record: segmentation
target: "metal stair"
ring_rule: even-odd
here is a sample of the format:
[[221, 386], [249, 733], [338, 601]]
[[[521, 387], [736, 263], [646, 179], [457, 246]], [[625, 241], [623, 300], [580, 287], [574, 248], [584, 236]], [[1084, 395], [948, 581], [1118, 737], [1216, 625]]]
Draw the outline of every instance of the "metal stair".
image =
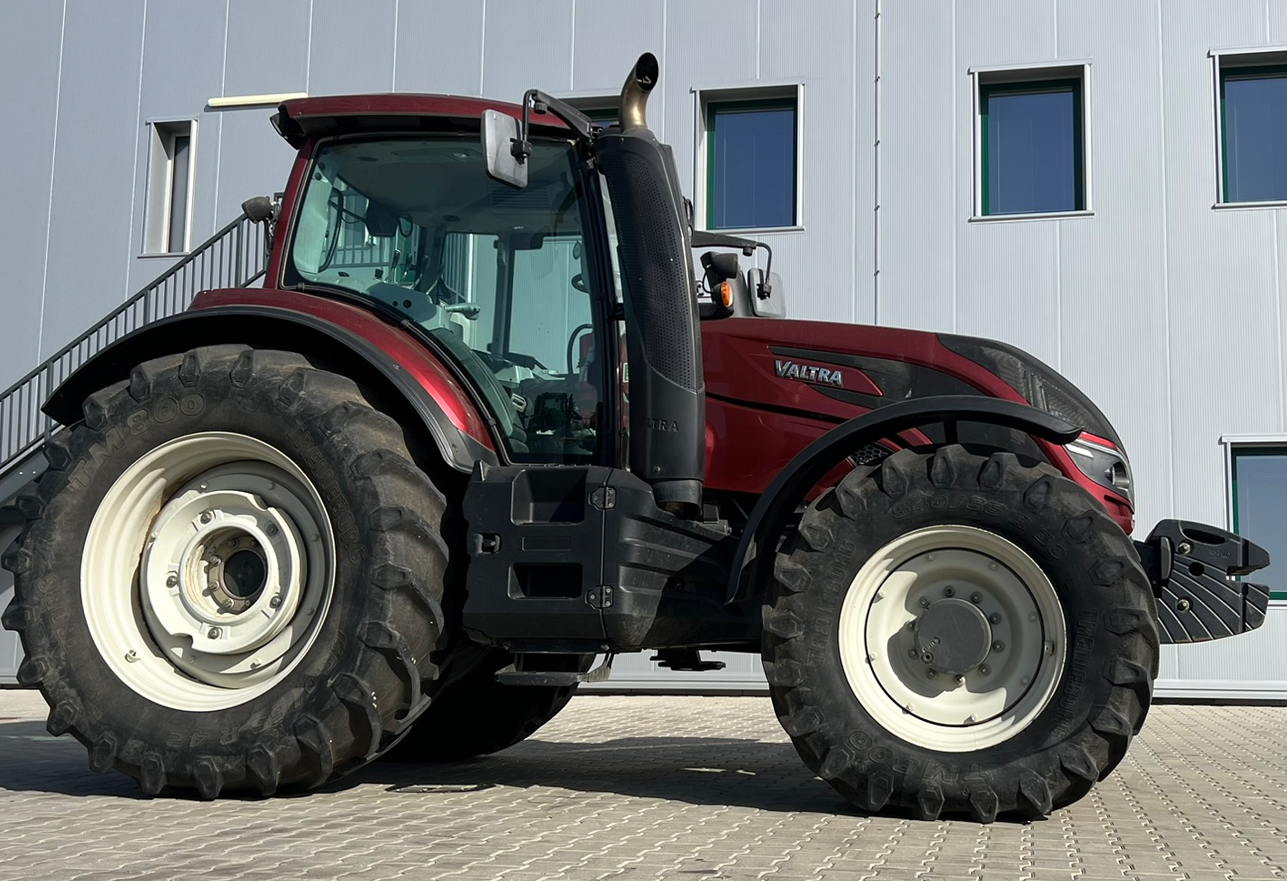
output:
[[[250, 286], [264, 275], [266, 259], [263, 224], [254, 223], [243, 213], [193, 250], [189, 254], [0, 395], [0, 505], [6, 504], [17, 490], [44, 469], [42, 447], [60, 426], [41, 411], [41, 406], [58, 386], [93, 355], [127, 334], [147, 324], [186, 310], [198, 292], [213, 288]], [[0, 527], [4, 511], [0, 510]]]

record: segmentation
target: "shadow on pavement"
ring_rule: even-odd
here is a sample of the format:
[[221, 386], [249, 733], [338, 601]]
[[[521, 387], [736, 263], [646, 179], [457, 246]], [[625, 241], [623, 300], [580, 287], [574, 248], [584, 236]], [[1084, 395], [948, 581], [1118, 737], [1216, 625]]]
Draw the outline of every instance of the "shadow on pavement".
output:
[[134, 799], [143, 797], [134, 781], [116, 773], [101, 775], [89, 771], [86, 750], [70, 736], [55, 738], [46, 733], [44, 721], [24, 720], [20, 721], [0, 721], [0, 790], [44, 792], [78, 796], [114, 796]]
[[790, 743], [772, 743], [744, 738], [674, 737], [633, 737], [593, 743], [577, 743], [530, 740], [501, 753], [453, 764], [419, 764], [378, 762], [327, 788], [336, 790], [362, 784], [378, 783], [401, 795], [426, 795], [505, 786], [525, 788], [542, 787], [585, 793], [607, 793], [707, 805], [735, 805], [776, 812], [817, 811], [832, 813], [859, 813], [826, 784], [808, 772]]
[[[576, 793], [603, 793], [669, 800], [700, 805], [737, 805], [777, 812], [808, 811], [855, 813], [831, 788], [808, 772], [790, 744], [741, 739], [692, 737], [634, 737], [594, 743], [528, 741], [501, 753], [453, 764], [374, 763], [317, 791], [331, 794], [362, 785], [382, 785], [391, 795], [415, 798], [465, 794], [501, 786], [569, 790]], [[0, 722], [0, 790], [38, 792], [76, 796], [144, 798], [134, 781], [119, 773], [95, 774], [89, 770], [85, 749], [71, 737], [52, 738], [40, 720]], [[194, 793], [167, 789], [162, 797], [194, 798]]]

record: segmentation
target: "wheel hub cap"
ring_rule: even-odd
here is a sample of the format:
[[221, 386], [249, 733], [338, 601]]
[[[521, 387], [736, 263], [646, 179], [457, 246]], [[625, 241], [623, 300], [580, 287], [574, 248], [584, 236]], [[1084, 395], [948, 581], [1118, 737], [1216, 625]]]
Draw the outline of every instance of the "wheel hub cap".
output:
[[962, 675], [976, 668], [987, 658], [992, 642], [992, 632], [987, 619], [977, 606], [962, 599], [945, 599], [931, 605], [916, 623], [916, 641], [921, 653], [921, 660], [937, 672], [950, 675]]
[[1004, 742], [1032, 723], [1051, 700], [1063, 669], [1065, 621], [1058, 595], [1049, 577], [1023, 549], [998, 534], [968, 526], [945, 524], [909, 531], [873, 553], [854, 576], [841, 607], [839, 626], [840, 661], [855, 697], [881, 726], [909, 742], [948, 752], [971, 752]]
[[82, 600], [91, 634], [103, 658], [120, 680], [148, 700], [180, 710], [207, 711], [239, 705], [274, 687], [308, 653], [330, 606], [335, 571], [334, 536], [320, 496], [300, 467], [278, 449], [256, 438], [228, 432], [201, 432], [166, 441], [131, 464], [109, 490], [91, 524], [82, 558]]

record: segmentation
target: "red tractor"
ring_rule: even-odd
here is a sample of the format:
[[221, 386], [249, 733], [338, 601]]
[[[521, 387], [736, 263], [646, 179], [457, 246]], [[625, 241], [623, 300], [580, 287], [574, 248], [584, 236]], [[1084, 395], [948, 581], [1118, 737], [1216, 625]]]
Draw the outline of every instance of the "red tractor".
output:
[[1168, 520], [1134, 543], [1131, 472], [1122, 442], [1098, 408], [1067, 380], [1022, 351], [980, 338], [785, 319], [776, 274], [738, 266], [764, 244], [695, 230], [670, 151], [646, 128], [645, 105], [659, 68], [646, 54], [628, 76], [615, 125], [601, 129], [564, 102], [530, 90], [519, 107], [451, 96], [381, 95], [287, 100], [273, 122], [298, 155], [281, 203], [251, 199], [246, 211], [269, 225], [273, 238], [264, 289], [206, 290], [184, 314], [149, 325], [106, 349], [59, 387], [44, 409], [67, 428], [48, 445], [49, 470], [19, 498], [26, 527], [3, 561], [15, 575], [15, 599], [3, 617], [26, 647], [20, 681], [39, 687], [50, 705], [49, 730], [83, 742], [92, 769], [133, 775], [146, 793], [192, 787], [202, 795], [315, 787], [389, 751], [406, 760], [455, 760], [500, 750], [528, 736], [563, 707], [579, 683], [605, 678], [614, 654], [648, 649], [670, 669], [711, 669], [700, 650], [761, 652], [775, 710], [808, 767], [865, 811], [1037, 817], [1077, 800], [1118, 764], [1149, 709], [1160, 644], [1226, 637], [1261, 624], [1268, 591], [1235, 578], [1268, 564], [1264, 550], [1215, 527]]

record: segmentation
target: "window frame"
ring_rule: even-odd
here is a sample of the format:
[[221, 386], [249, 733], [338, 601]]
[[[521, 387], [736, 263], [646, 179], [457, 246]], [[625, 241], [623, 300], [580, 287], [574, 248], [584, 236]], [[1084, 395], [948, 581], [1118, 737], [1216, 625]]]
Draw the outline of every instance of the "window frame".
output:
[[[731, 234], [786, 232], [800, 232], [805, 229], [804, 210], [805, 163], [804, 159], [805, 99], [803, 82], [779, 83], [692, 89], [695, 98], [694, 123], [696, 132], [694, 158], [694, 195], [698, 202], [694, 207], [694, 222], [701, 230]], [[792, 224], [774, 226], [716, 227], [713, 222], [714, 196], [714, 115], [721, 110], [784, 109], [789, 107], [794, 110], [794, 143], [793, 171], [794, 191]]]
[[[1092, 146], [1093, 140], [1093, 115], [1091, 63], [1086, 60], [991, 67], [973, 67], [969, 69], [972, 100], [973, 174], [971, 222], [1012, 222], [1094, 216]], [[985, 101], [996, 91], [1009, 91], [1014, 94], [1037, 93], [1072, 84], [1076, 114], [1074, 120], [1074, 160], [1079, 165], [1074, 170], [1075, 185], [1080, 186], [1076, 201], [1080, 206], [1070, 210], [1024, 213], [986, 214], [988, 197], [987, 136]]]
[[1228, 201], [1228, 174], [1226, 150], [1226, 128], [1224, 88], [1226, 74], [1233, 72], [1243, 73], [1257, 69], [1276, 70], [1279, 78], [1287, 79], [1287, 47], [1253, 47], [1237, 49], [1210, 50], [1211, 67], [1215, 158], [1215, 196], [1214, 209], [1238, 209], [1273, 208], [1287, 206], [1287, 199]]
[[[178, 118], [150, 119], [146, 121], [149, 143], [143, 229], [139, 257], [183, 256], [191, 251], [198, 149], [198, 119], [189, 117]], [[171, 246], [171, 235], [175, 163], [174, 146], [177, 138], [186, 137], [188, 141], [182, 249], [175, 251]]]
[[[1238, 533], [1238, 519], [1234, 465], [1236, 456], [1240, 453], [1255, 455], [1281, 455], [1287, 458], [1287, 434], [1251, 434], [1249, 435], [1226, 435], [1221, 437], [1220, 441], [1223, 447], [1226, 515], [1226, 527], [1230, 532]], [[1287, 589], [1273, 590], [1271, 584], [1270, 599], [1271, 605], [1287, 606]], [[1249, 577], [1254, 581], [1260, 573], [1254, 573]]]

